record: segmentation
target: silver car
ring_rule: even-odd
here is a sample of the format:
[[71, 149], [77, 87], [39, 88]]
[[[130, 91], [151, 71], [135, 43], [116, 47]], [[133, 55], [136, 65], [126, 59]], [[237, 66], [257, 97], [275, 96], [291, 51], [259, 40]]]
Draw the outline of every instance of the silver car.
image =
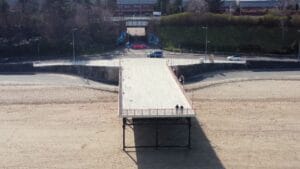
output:
[[229, 56], [228, 55], [227, 60], [232, 61], [241, 61], [242, 59], [240, 55], [231, 55], [233, 56]]

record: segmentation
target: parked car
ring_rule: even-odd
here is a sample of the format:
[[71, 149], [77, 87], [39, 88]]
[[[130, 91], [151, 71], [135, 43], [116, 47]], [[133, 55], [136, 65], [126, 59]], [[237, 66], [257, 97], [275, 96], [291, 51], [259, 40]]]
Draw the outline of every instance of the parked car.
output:
[[149, 53], [148, 53], [147, 57], [154, 58], [162, 58], [163, 56], [163, 51], [159, 50], [155, 50], [157, 51], [152, 51]]
[[133, 44], [132, 47], [132, 49], [145, 49], [148, 47], [144, 44]]
[[162, 16], [161, 15], [161, 12], [159, 11], [154, 11], [153, 14], [153, 16], [158, 17]]
[[230, 56], [229, 57], [228, 55], [227, 60], [232, 61], [241, 61], [242, 59], [240, 55], [238, 54]]

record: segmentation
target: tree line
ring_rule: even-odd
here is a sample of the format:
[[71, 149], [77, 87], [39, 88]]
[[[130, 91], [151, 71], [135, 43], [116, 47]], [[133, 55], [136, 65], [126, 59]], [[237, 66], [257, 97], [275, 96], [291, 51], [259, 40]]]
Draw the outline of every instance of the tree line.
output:
[[0, 56], [27, 55], [33, 56], [37, 55], [68, 54], [72, 52], [72, 35], [75, 36], [77, 51], [85, 52], [102, 51], [114, 47], [116, 38], [119, 31], [119, 26], [105, 18], [112, 16], [110, 10], [115, 6], [110, 1], [92, 0], [46, 0], [42, 1], [38, 0], [19, 0], [14, 4], [10, 6], [7, 0], [0, 0]]

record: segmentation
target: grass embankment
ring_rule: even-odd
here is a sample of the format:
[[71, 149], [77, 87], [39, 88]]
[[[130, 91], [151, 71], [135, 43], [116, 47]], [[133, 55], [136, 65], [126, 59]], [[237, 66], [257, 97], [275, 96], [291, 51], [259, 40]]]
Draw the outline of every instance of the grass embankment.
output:
[[297, 29], [299, 25], [299, 16], [294, 16], [286, 17], [269, 15], [261, 16], [234, 16], [215, 14], [198, 15], [186, 13], [171, 16], [163, 17], [160, 24], [159, 34], [161, 38], [164, 48], [168, 50], [177, 50], [180, 48], [188, 50], [196, 50], [201, 51], [205, 50], [205, 29], [201, 28], [205, 26], [209, 27], [207, 32], [209, 44], [208, 45], [208, 50], [215, 52], [239, 52], [262, 53], [285, 53], [283, 54], [293, 53], [297, 51], [298, 36]]

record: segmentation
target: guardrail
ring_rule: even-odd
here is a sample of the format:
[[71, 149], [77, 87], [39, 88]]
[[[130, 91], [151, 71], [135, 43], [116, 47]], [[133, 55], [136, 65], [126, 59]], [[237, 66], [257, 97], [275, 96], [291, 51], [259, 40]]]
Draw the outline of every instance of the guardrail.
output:
[[123, 117], [145, 117], [143, 118], [152, 117], [190, 117], [195, 115], [195, 113], [193, 109], [185, 109], [187, 108], [182, 109], [178, 108], [179, 109], [173, 108], [175, 109], [123, 109], [121, 115]]

